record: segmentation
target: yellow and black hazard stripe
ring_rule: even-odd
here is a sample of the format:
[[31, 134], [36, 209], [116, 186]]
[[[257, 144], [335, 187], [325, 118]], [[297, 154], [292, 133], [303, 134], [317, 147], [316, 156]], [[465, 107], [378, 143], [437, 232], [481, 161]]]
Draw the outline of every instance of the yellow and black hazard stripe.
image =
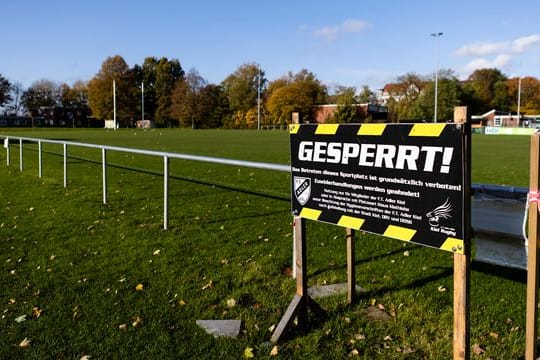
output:
[[[365, 123], [363, 124], [348, 124], [344, 126], [340, 124], [319, 124], [315, 126], [308, 124], [291, 124], [289, 127], [290, 134], [297, 134], [301, 131], [311, 131], [316, 135], [336, 135], [340, 131], [345, 131], [349, 133], [353, 130], [357, 135], [364, 136], [380, 136], [384, 135], [385, 130], [395, 125], [396, 124], [376, 123]], [[413, 137], [439, 137], [447, 127], [449, 125], [445, 123], [419, 123], [417, 124], [402, 124], [410, 128], [408, 136]]]
[[448, 237], [438, 244], [431, 241], [424, 241], [420, 238], [416, 238], [417, 230], [401, 226], [391, 224], [380, 230], [383, 231], [377, 231], [372, 228], [362, 227], [369, 222], [364, 219], [345, 215], [341, 215], [337, 220], [328, 217], [328, 214], [320, 210], [303, 207], [299, 215], [300, 217], [311, 220], [324, 222], [337, 225], [342, 227], [379, 234], [386, 237], [407, 242], [413, 242], [427, 246], [434, 247], [447, 251], [460, 254], [464, 254], [464, 243], [463, 239]]

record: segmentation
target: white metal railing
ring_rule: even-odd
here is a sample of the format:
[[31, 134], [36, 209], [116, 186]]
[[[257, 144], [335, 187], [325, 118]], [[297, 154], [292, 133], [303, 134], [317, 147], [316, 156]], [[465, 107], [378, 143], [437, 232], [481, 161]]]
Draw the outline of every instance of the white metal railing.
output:
[[163, 158], [163, 188], [164, 196], [163, 205], [164, 209], [163, 218], [163, 228], [168, 229], [168, 198], [169, 176], [169, 158], [177, 159], [204, 162], [253, 168], [285, 172], [290, 172], [290, 165], [239, 160], [226, 158], [213, 157], [178, 153], [173, 153], [131, 148], [130, 148], [84, 143], [55, 140], [0, 135], [4, 140], [4, 146], [6, 150], [6, 158], [7, 166], [10, 166], [10, 139], [18, 139], [19, 145], [19, 170], [23, 172], [23, 141], [38, 143], [38, 174], [41, 179], [43, 172], [42, 149], [42, 143], [61, 144], [63, 147], [63, 185], [67, 188], [68, 178], [68, 170], [67, 166], [68, 150], [68, 146], [73, 146], [100, 149], [102, 153], [102, 181], [103, 203], [107, 204], [107, 151], [125, 152], [143, 155], [157, 156]]

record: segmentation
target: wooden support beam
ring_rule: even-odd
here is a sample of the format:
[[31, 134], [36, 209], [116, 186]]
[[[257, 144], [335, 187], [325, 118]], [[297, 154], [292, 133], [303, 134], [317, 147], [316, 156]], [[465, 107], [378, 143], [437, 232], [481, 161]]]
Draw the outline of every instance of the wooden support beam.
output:
[[454, 284], [453, 321], [454, 325], [453, 334], [453, 360], [466, 360], [470, 359], [470, 279], [471, 245], [472, 232], [471, 219], [471, 135], [470, 122], [467, 121], [466, 108], [456, 112], [461, 114], [461, 118], [456, 117], [454, 122], [460, 122], [465, 126], [464, 139], [463, 180], [464, 185], [463, 194], [463, 211], [462, 215], [463, 233], [463, 254], [454, 253]]
[[355, 231], [350, 228], [346, 228], [347, 255], [347, 300], [350, 305], [355, 301], [356, 293], [356, 282], [355, 251]]
[[281, 340], [287, 330], [293, 322], [295, 316], [298, 320], [298, 327], [303, 328], [307, 326], [307, 312], [309, 307], [317, 316], [322, 317], [326, 315], [325, 311], [308, 295], [307, 274], [306, 238], [305, 221], [302, 217], [294, 217], [293, 225], [294, 230], [295, 257], [294, 262], [296, 266], [296, 282], [297, 284], [295, 296], [289, 305], [284, 315], [276, 327], [271, 338], [271, 343], [276, 343]]
[[538, 274], [539, 270], [538, 261], [538, 245], [539, 247], [538, 237], [540, 230], [538, 219], [538, 207], [540, 183], [540, 154], [540, 135], [536, 133], [531, 136], [530, 151], [530, 174], [529, 197], [528, 231], [527, 292], [526, 319], [526, 351], [525, 356], [526, 360], [537, 360], [537, 349], [536, 345], [538, 332], [537, 326], [538, 306]]
[[470, 326], [469, 315], [469, 307], [470, 302], [469, 298], [470, 282], [470, 255], [454, 254], [454, 323], [453, 346], [453, 356], [454, 360], [464, 360], [470, 358], [470, 339], [469, 330]]

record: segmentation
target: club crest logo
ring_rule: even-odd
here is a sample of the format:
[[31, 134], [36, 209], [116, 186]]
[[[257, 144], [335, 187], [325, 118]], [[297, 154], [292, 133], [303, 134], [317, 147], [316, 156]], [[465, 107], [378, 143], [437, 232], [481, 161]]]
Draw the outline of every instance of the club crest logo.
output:
[[426, 214], [426, 216], [428, 219], [430, 225], [436, 227], [437, 227], [441, 224], [439, 223], [441, 219], [448, 219], [452, 218], [451, 214], [452, 208], [452, 206], [448, 198], [447, 198], [445, 202], [431, 211]]
[[294, 183], [293, 189], [295, 196], [298, 201], [302, 206], [306, 204], [310, 198], [311, 192], [311, 178], [297, 177], [295, 176], [293, 181]]

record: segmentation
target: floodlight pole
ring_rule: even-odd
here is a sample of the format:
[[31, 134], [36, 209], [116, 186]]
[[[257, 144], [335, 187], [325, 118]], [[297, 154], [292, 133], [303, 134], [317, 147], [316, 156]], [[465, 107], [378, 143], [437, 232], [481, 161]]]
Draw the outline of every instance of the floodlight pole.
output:
[[521, 93], [521, 75], [518, 79], [518, 90], [517, 107], [517, 111], [518, 123], [518, 127], [520, 124], [520, 111]]
[[260, 89], [261, 83], [261, 76], [260, 65], [258, 65], [258, 73], [257, 77], [258, 81], [257, 88], [257, 112], [258, 130], [262, 129], [261, 128], [260, 117], [260, 101], [261, 93]]
[[116, 90], [115, 81], [113, 78], [113, 116], [114, 130], [116, 131], [117, 126], [116, 115]]
[[439, 40], [438, 40], [443, 34], [442, 32], [438, 32], [436, 33], [432, 33], [431, 36], [435, 38], [437, 47], [436, 52], [436, 59], [435, 80], [435, 84], [434, 105], [434, 115], [433, 122], [436, 123], [437, 121], [437, 116], [438, 110], [437, 106], [438, 98], [438, 83], [439, 61]]
[[142, 95], [141, 105], [142, 103], [141, 107], [142, 111], [141, 109], [142, 115], [141, 120], [144, 121], [144, 82], [142, 82], [141, 85], [142, 94], [141, 97]]

